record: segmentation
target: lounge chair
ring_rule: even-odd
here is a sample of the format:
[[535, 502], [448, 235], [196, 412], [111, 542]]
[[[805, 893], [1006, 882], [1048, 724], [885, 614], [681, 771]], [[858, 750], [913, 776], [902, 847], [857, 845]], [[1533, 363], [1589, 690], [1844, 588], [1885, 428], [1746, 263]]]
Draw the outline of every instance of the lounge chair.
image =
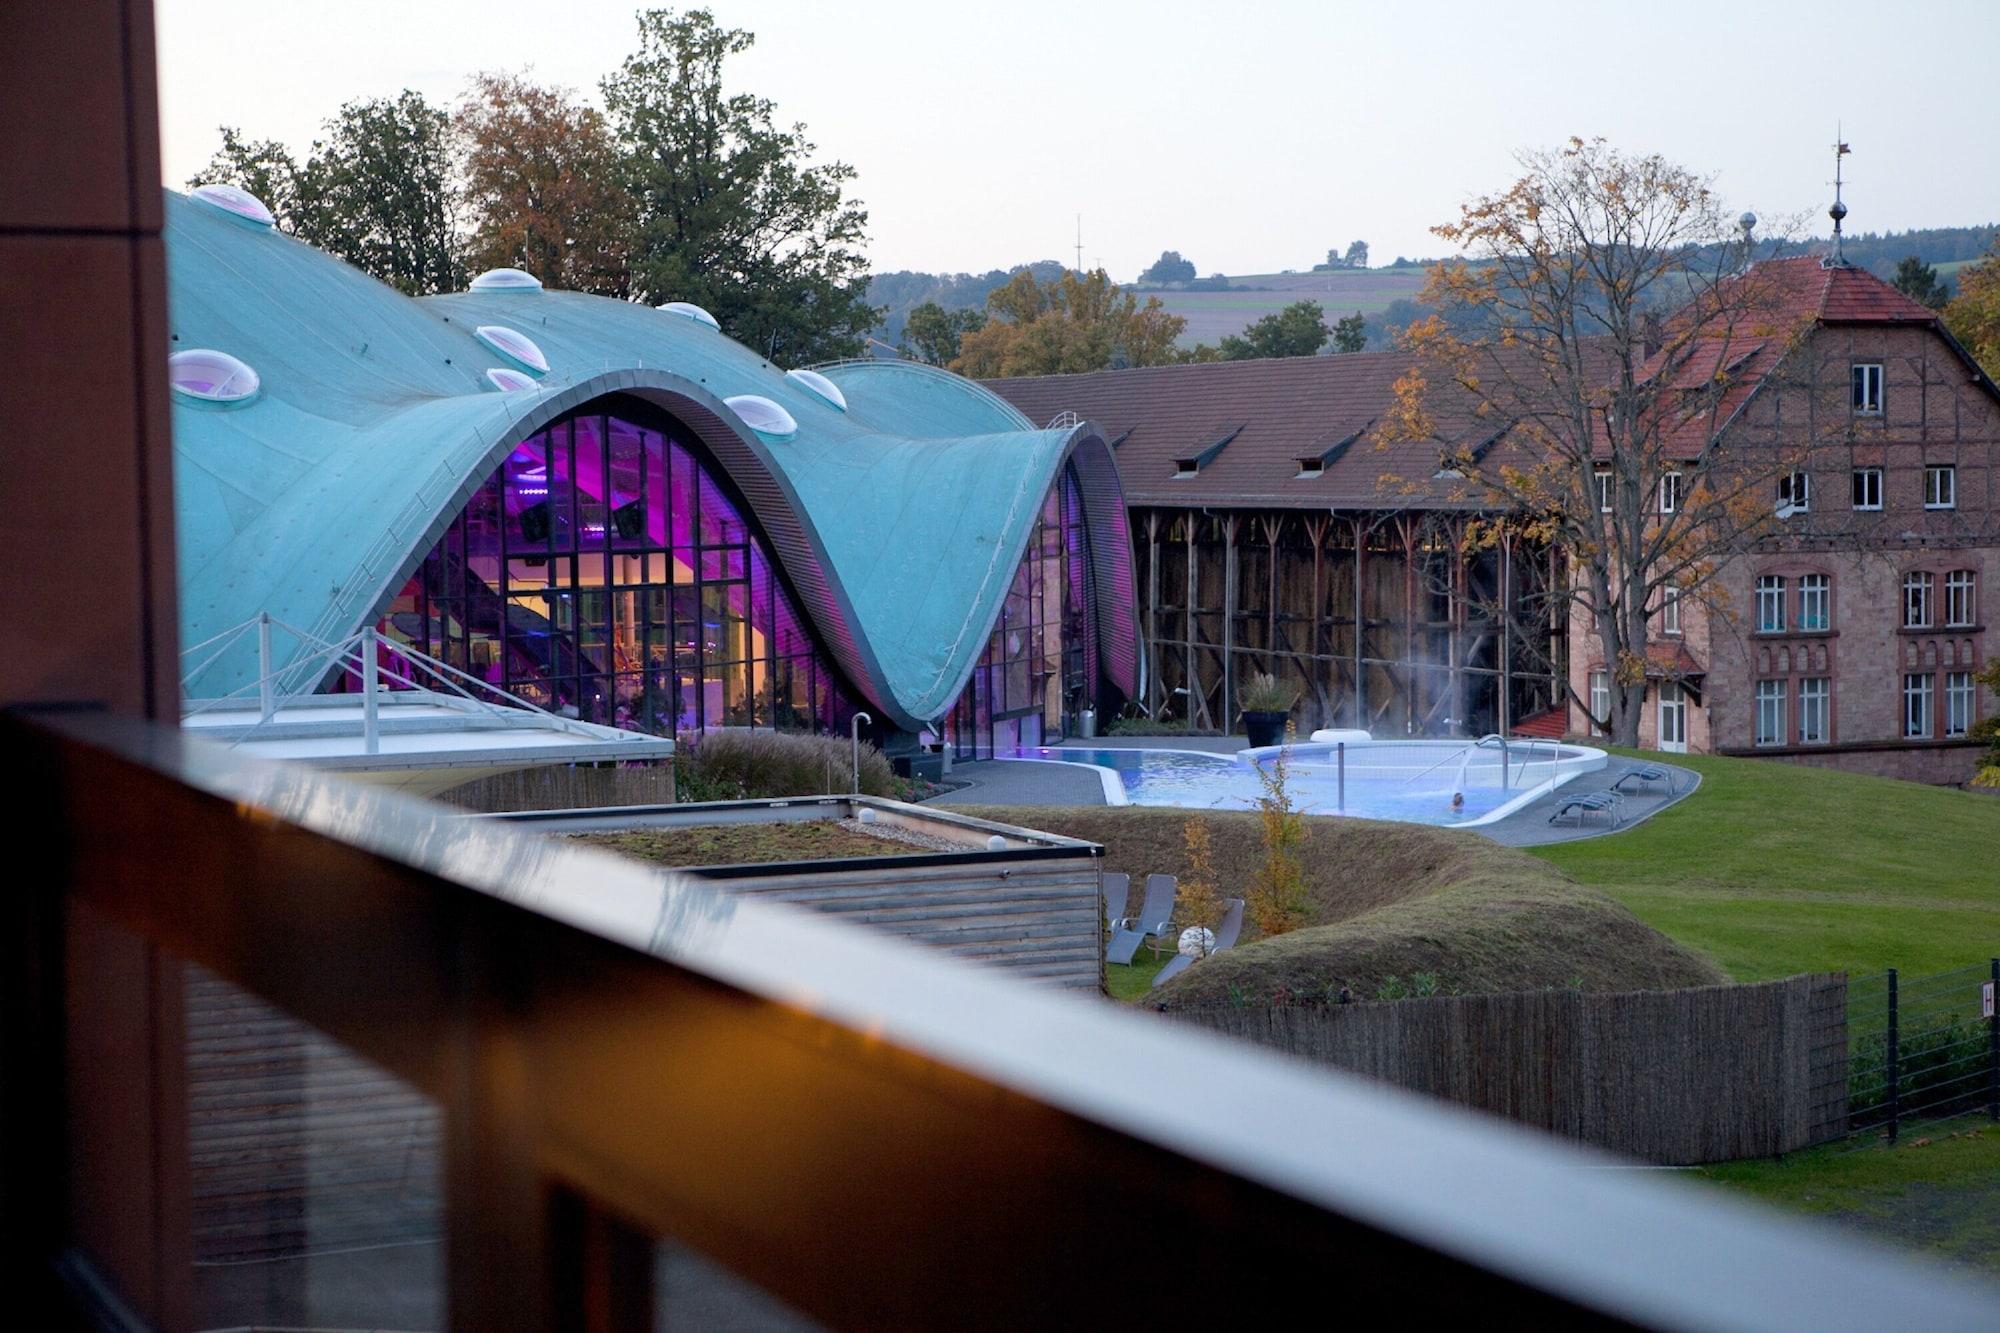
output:
[[[1228, 899], [1225, 914], [1215, 934], [1215, 941], [1207, 956], [1212, 956], [1234, 946], [1241, 932], [1245, 904], [1243, 899]], [[1178, 953], [1153, 979], [1151, 986], [1156, 987], [1178, 975], [1194, 964], [1195, 957]]]
[[1106, 951], [1106, 962], [1129, 965], [1140, 945], [1148, 935], [1165, 935], [1170, 928], [1177, 889], [1177, 880], [1172, 875], [1154, 874], [1148, 876], [1141, 910], [1137, 915], [1126, 919], [1124, 927], [1113, 932]]
[[1550, 815], [1548, 822], [1553, 825], [1566, 815], [1573, 815], [1577, 824], [1581, 826], [1584, 816], [1590, 813], [1603, 813], [1610, 816], [1614, 826], [1619, 822], [1621, 798], [1618, 792], [1607, 790], [1564, 798]]
[[1663, 766], [1648, 765], [1626, 771], [1610, 784], [1610, 790], [1622, 794], [1628, 782], [1652, 785], [1665, 784], [1669, 794], [1674, 794], [1676, 781], [1674, 770]]
[[1102, 876], [1106, 931], [1115, 933], [1124, 925], [1126, 909], [1128, 905], [1130, 880], [1128, 873], [1108, 872]]

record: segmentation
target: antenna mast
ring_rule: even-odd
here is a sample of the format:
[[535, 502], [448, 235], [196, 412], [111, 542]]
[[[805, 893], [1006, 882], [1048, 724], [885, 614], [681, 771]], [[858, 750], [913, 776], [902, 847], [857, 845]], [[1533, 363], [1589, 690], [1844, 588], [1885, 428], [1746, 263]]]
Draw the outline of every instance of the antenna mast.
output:
[[1081, 217], [1080, 212], [1076, 218], [1075, 269], [1080, 277], [1083, 273], [1082, 260]]

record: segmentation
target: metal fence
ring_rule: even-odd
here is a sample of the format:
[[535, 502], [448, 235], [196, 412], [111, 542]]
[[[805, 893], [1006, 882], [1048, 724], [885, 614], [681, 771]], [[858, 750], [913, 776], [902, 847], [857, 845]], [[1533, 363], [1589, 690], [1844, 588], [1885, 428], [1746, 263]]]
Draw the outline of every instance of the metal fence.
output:
[[1917, 977], [1902, 976], [1896, 968], [1873, 976], [1850, 978], [1848, 990], [1849, 1071], [1848, 1133], [1877, 1133], [1894, 1143], [1908, 1125], [1976, 1114], [2000, 1121], [2000, 1019], [1995, 1016], [1994, 995], [2000, 991], [2000, 958], [1988, 962]]

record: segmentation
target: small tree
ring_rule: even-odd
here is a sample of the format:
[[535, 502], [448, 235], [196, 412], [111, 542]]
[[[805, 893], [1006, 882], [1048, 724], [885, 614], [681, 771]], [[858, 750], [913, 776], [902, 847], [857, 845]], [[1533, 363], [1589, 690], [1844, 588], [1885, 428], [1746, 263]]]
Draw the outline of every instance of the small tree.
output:
[[[1201, 816], [1191, 816], [1184, 822], [1183, 834], [1188, 870], [1178, 886], [1176, 914], [1184, 925], [1212, 932], [1219, 926], [1223, 910], [1222, 901], [1216, 890], [1210, 830]], [[1205, 956], [1209, 949], [1198, 945], [1196, 957]]]
[[1224, 337], [1219, 344], [1220, 358], [1226, 360], [1316, 355], [1330, 337], [1320, 304], [1311, 300], [1301, 300], [1254, 322], [1242, 334]]
[[2000, 236], [1996, 238], [1984, 259], [1959, 270], [1957, 295], [1945, 306], [1944, 317], [1948, 328], [1989, 375], [2000, 376]]
[[1246, 896], [1246, 910], [1265, 937], [1279, 935], [1306, 925], [1309, 919], [1306, 884], [1300, 854], [1311, 833], [1304, 814], [1297, 807], [1288, 789], [1289, 749], [1294, 730], [1288, 726], [1286, 745], [1269, 764], [1258, 764], [1257, 771], [1262, 793], [1256, 801], [1264, 856]]
[[1155, 285], [1191, 282], [1197, 277], [1197, 270], [1193, 263], [1184, 259], [1178, 251], [1169, 250], [1163, 252], [1157, 261], [1140, 275], [1140, 282]]
[[1337, 321], [1333, 329], [1334, 350], [1338, 354], [1356, 353], [1365, 350], [1367, 343], [1366, 318], [1359, 310]]
[[1900, 261], [1892, 279], [1893, 285], [1919, 303], [1933, 310], [1942, 310], [1947, 303], [1949, 295], [1947, 286], [1939, 277], [1934, 267], [1924, 262], [1919, 256], [1911, 255]]
[[1343, 257], [1344, 264], [1351, 268], [1367, 268], [1369, 259], [1369, 246], [1365, 241], [1355, 240], [1348, 246]]
[[959, 358], [963, 337], [984, 327], [985, 313], [977, 308], [947, 310], [934, 301], [927, 301], [910, 310], [906, 318], [903, 339], [898, 349], [900, 355], [932, 365], [946, 366]]
[[[2000, 789], [2000, 714], [1980, 720], [1972, 730], [1972, 734], [1989, 742], [1989, 747], [1980, 758], [1979, 766], [1972, 780], [1972, 786]], [[2000, 659], [1988, 664], [1978, 676], [1978, 680], [1991, 694], [2000, 695]]]

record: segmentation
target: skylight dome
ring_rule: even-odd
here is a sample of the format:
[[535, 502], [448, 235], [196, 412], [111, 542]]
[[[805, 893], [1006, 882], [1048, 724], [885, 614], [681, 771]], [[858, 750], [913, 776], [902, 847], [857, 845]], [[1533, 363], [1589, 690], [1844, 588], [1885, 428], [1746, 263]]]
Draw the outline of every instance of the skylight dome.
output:
[[758, 395], [739, 395], [725, 399], [725, 404], [754, 430], [761, 434], [773, 436], [789, 436], [797, 432], [797, 422], [786, 409], [771, 399]]
[[543, 284], [531, 274], [518, 268], [502, 267], [484, 271], [473, 279], [469, 285], [472, 291], [539, 291]]
[[225, 184], [207, 184], [194, 188], [190, 197], [251, 223], [267, 228], [274, 226], [274, 217], [266, 205], [254, 195], [238, 187]]
[[794, 369], [787, 372], [787, 377], [824, 399], [843, 412], [847, 411], [847, 404], [843, 393], [833, 381], [824, 375], [808, 369]]
[[505, 326], [488, 325], [479, 327], [474, 331], [480, 340], [509, 359], [539, 374], [545, 374], [550, 366], [538, 345], [526, 335]]
[[719, 330], [719, 323], [713, 315], [701, 306], [688, 302], [676, 301], [663, 304], [657, 308], [662, 311], [681, 316], [715, 329]]
[[223, 404], [245, 402], [259, 391], [260, 378], [250, 366], [233, 356], [215, 349], [190, 349], [169, 356], [169, 378], [173, 391], [195, 401]]
[[515, 392], [534, 388], [537, 384], [533, 377], [519, 370], [498, 367], [488, 369], [485, 373], [486, 378], [493, 387], [502, 392]]

